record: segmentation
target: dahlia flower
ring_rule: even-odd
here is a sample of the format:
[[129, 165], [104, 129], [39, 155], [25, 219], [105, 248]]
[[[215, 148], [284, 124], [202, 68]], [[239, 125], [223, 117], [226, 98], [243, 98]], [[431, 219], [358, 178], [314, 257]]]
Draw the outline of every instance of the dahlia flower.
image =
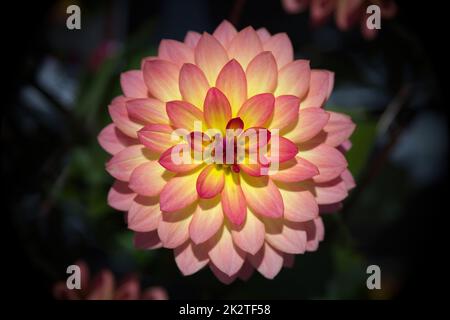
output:
[[[273, 278], [283, 267], [292, 265], [294, 255], [316, 250], [324, 235], [324, 227], [319, 212], [321, 207], [327, 210], [338, 206], [354, 185], [344, 154], [350, 145], [349, 138], [355, 127], [348, 115], [325, 111], [322, 107], [332, 92], [334, 75], [331, 71], [311, 69], [308, 60], [294, 60], [292, 45], [286, 33], [272, 35], [265, 29], [246, 28], [238, 32], [229, 22], [223, 21], [212, 34], [188, 32], [184, 41], [161, 40], [158, 56], [143, 59], [141, 69], [124, 72], [121, 76], [123, 95], [114, 99], [108, 107], [113, 123], [102, 130], [98, 138], [100, 145], [112, 155], [105, 168], [116, 180], [108, 195], [109, 206], [125, 212], [129, 229], [135, 231], [135, 245], [139, 248], [152, 249], [161, 247], [173, 249], [176, 263], [184, 275], [191, 275], [206, 266], [225, 284], [239, 278], [247, 279], [255, 269], [267, 278]], [[239, 140], [249, 132], [255, 132], [256, 140]], [[241, 147], [245, 153], [238, 156], [233, 152]], [[236, 136], [228, 137], [228, 130], [237, 132]], [[183, 131], [178, 141], [173, 135]]]
[[355, 25], [359, 23], [363, 36], [367, 39], [373, 39], [376, 35], [378, 29], [369, 29], [366, 23], [368, 15], [366, 12], [367, 7], [371, 5], [378, 5], [380, 8], [381, 17], [385, 19], [389, 19], [396, 15], [397, 8], [394, 0], [282, 0], [283, 8], [289, 13], [295, 14], [306, 10], [310, 5], [310, 17], [313, 24], [318, 25], [323, 24], [328, 18], [334, 14], [336, 23], [338, 28], [343, 31], [347, 31]]
[[60, 281], [53, 286], [53, 296], [59, 300], [168, 300], [167, 292], [162, 287], [152, 287], [141, 292], [139, 281], [136, 277], [131, 276], [126, 279], [117, 287], [114, 276], [110, 270], [102, 270], [91, 279], [89, 268], [83, 260], [76, 263], [80, 269], [80, 277], [81, 289], [68, 289], [67, 285], [65, 281]]

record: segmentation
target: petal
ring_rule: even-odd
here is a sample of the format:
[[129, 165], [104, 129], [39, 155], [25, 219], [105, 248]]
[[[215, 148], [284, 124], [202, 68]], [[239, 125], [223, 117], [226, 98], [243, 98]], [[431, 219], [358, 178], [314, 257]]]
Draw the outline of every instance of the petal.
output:
[[322, 107], [328, 98], [330, 94], [330, 85], [332, 88], [334, 81], [334, 73], [326, 70], [311, 70], [309, 89], [308, 93], [305, 98], [301, 103], [302, 109], [313, 107]]
[[241, 185], [247, 205], [256, 213], [265, 216], [275, 218], [283, 216], [284, 207], [282, 198], [277, 186], [267, 177], [252, 177], [242, 173]]
[[284, 136], [289, 139], [296, 143], [301, 143], [306, 141], [312, 138], [318, 134], [324, 127], [327, 123], [330, 117], [329, 113], [319, 108], [314, 108], [302, 109], [300, 106], [300, 110], [298, 114], [298, 119], [295, 125], [295, 127], [286, 134]]
[[245, 197], [241, 188], [239, 179], [239, 175], [232, 172], [228, 172], [225, 177], [225, 183], [221, 195], [221, 200], [223, 211], [225, 215], [232, 223], [236, 225], [240, 225], [244, 222], [247, 210]]
[[271, 35], [266, 28], [260, 28], [256, 31], [260, 39], [261, 43], [263, 43], [268, 40], [270, 39]]
[[138, 280], [134, 277], [130, 277], [118, 287], [115, 291], [114, 296], [114, 300], [137, 300], [139, 299], [140, 291], [140, 286]]
[[152, 96], [164, 102], [175, 100], [180, 100], [181, 98], [179, 90], [179, 67], [172, 62], [156, 59], [154, 60], [147, 60], [144, 64], [143, 70], [144, 78], [147, 87]]
[[147, 88], [143, 78], [143, 74], [141, 70], [130, 70], [132, 71], [123, 72], [120, 77], [121, 88], [123, 92], [126, 97], [135, 98], [146, 98], [148, 95]]
[[241, 65], [245, 69], [250, 61], [263, 50], [261, 42], [255, 30], [251, 27], [247, 27], [239, 32], [234, 38], [231, 42], [228, 48], [228, 51], [230, 59], [235, 58]]
[[197, 246], [188, 241], [181, 246], [175, 248], [174, 251], [175, 260], [178, 267], [184, 276], [187, 276], [195, 273], [201, 269], [208, 264], [209, 260], [207, 253], [202, 246]]
[[179, 174], [170, 180], [165, 186], [161, 192], [160, 197], [160, 206], [162, 211], [173, 212], [184, 208], [193, 203], [199, 197], [195, 188], [196, 181], [201, 170], [197, 170], [196, 172], [188, 174]]
[[248, 96], [251, 97], [257, 94], [264, 93], [273, 93], [277, 87], [278, 69], [276, 61], [272, 53], [268, 51], [264, 51], [259, 54], [254, 58], [251, 61], [247, 67], [246, 71], [246, 75], [248, 87]]
[[325, 205], [334, 204], [339, 202], [345, 199], [348, 195], [348, 191], [344, 181], [340, 178], [327, 182], [323, 183], [317, 183], [313, 184], [306, 182], [301, 182], [301, 185], [310, 190], [314, 195], [318, 204], [321, 205]]
[[192, 214], [195, 209], [195, 204], [176, 212], [162, 213], [162, 218], [158, 225], [158, 235], [161, 240], [163, 247], [168, 248], [175, 248], [181, 245], [189, 239], [189, 225], [192, 219]]
[[141, 145], [134, 145], [124, 149], [115, 155], [107, 162], [106, 166], [106, 170], [115, 178], [119, 180], [125, 181], [129, 181], [131, 175], [134, 169], [135, 169], [140, 165], [151, 160], [152, 156], [149, 150]]
[[108, 107], [109, 113], [116, 127], [120, 129], [124, 134], [132, 138], [137, 138], [137, 132], [142, 128], [142, 124], [140, 124], [130, 119], [126, 106], [126, 102], [127, 98], [119, 97], [114, 99]]
[[171, 40], [163, 39], [160, 43], [158, 51], [158, 58], [169, 61], [174, 63], [180, 67], [185, 63], [194, 63], [194, 53], [193, 49], [184, 43], [175, 40]]
[[352, 121], [350, 117], [344, 114], [333, 112], [329, 112], [330, 117], [327, 123], [319, 134], [310, 141], [307, 142], [313, 144], [318, 142], [326, 144], [333, 147], [337, 147], [343, 143], [348, 140], [354, 131], [356, 126]]
[[[193, 170], [202, 163], [198, 161], [192, 157], [190, 145], [186, 144], [179, 144], [168, 149], [162, 154], [158, 161], [161, 166], [166, 169], [172, 172], [177, 173], [185, 173]], [[185, 159], [184, 154], [185, 152], [189, 154], [187, 156]]]
[[128, 211], [136, 195], [128, 186], [128, 183], [116, 180], [113, 185], [109, 191], [107, 198], [108, 205], [117, 210], [122, 211]]
[[221, 43], [224, 48], [227, 48], [233, 38], [236, 36], [237, 32], [235, 28], [229, 21], [225, 20], [220, 23], [220, 24], [215, 30], [213, 34], [214, 37]]
[[306, 249], [307, 235], [303, 228], [301, 223], [290, 222], [282, 219], [268, 219], [264, 219], [266, 231], [266, 239], [268, 243], [276, 249], [282, 252], [293, 254], [297, 254], [304, 253]]
[[140, 299], [143, 300], [169, 300], [167, 292], [164, 288], [160, 287], [151, 287], [149, 288], [144, 290], [144, 292], [142, 294]]
[[277, 88], [275, 92], [275, 96], [284, 95], [294, 95], [300, 98], [303, 98], [307, 92], [309, 87], [310, 75], [310, 68], [308, 60], [296, 60], [289, 63], [280, 69], [278, 76], [278, 84]]
[[214, 164], [210, 164], [203, 169], [199, 176], [197, 180], [196, 187], [199, 197], [204, 198], [213, 198], [222, 191], [225, 181], [224, 172], [223, 168], [219, 168]]
[[208, 253], [209, 257], [211, 261], [218, 269], [224, 273], [229, 276], [233, 276], [239, 271], [243, 264], [245, 259], [245, 253], [241, 250], [233, 243], [231, 235], [229, 231], [224, 225], [219, 232], [208, 242], [211, 247]]
[[232, 237], [234, 242], [240, 249], [253, 255], [257, 253], [264, 244], [264, 240], [265, 232], [264, 225], [250, 210], [246, 216], [245, 222], [239, 226], [231, 226]]
[[273, 95], [269, 93], [255, 95], [246, 101], [242, 106], [239, 111], [237, 116], [242, 119], [246, 128], [255, 127], [264, 127], [264, 124], [269, 120], [273, 113], [274, 107], [275, 99]]
[[159, 199], [156, 197], [147, 197], [139, 196], [134, 199], [128, 212], [127, 217], [128, 228], [134, 231], [139, 232], [147, 232], [155, 230], [157, 228], [161, 218], [161, 212], [159, 206]]
[[254, 271], [254, 267], [246, 260], [244, 263], [243, 267], [241, 269], [237, 274], [240, 280], [245, 281], [249, 280], [252, 275]]
[[286, 33], [279, 33], [274, 35], [268, 40], [264, 44], [264, 50], [271, 51], [277, 63], [279, 70], [287, 64], [293, 61], [294, 57], [293, 48], [291, 41]]
[[270, 178], [277, 181], [286, 182], [297, 182], [306, 180], [311, 178], [319, 174], [318, 168], [313, 164], [306, 160], [300, 157], [295, 157], [295, 158], [285, 162], [281, 163], [279, 169], [274, 173], [270, 175]]
[[135, 232], [134, 235], [134, 247], [138, 249], [153, 249], [160, 248], [162, 245], [157, 232], [155, 229], [154, 231], [146, 232]]
[[196, 65], [200, 67], [208, 80], [210, 85], [214, 84], [218, 75], [220, 71], [223, 67], [228, 61], [228, 56], [226, 51], [224, 48], [216, 38], [206, 33], [204, 33], [200, 39], [195, 49], [195, 61]]
[[204, 104], [204, 116], [206, 123], [208, 127], [224, 131], [229, 120], [231, 119], [232, 115], [231, 107], [229, 102], [225, 95], [218, 89], [213, 87], [214, 88], [210, 88], [206, 96]]
[[97, 139], [102, 148], [109, 153], [113, 155], [121, 151], [129, 146], [137, 143], [137, 140], [131, 138], [122, 133], [115, 125], [111, 123], [103, 129], [98, 135]]
[[188, 102], [192, 104], [198, 108], [202, 110], [204, 101], [207, 91], [209, 88], [208, 80], [206, 78], [203, 72], [200, 68], [193, 64], [184, 64], [180, 71], [179, 84], [180, 90], [183, 100]]
[[175, 144], [176, 142], [172, 140], [172, 134], [174, 130], [171, 126], [162, 124], [151, 124], [147, 125], [138, 132], [139, 141], [149, 149], [159, 153], [163, 152]]
[[354, 179], [351, 173], [348, 169], [346, 169], [342, 172], [341, 177], [342, 181], [343, 180], [345, 184], [347, 189], [350, 190], [356, 187], [356, 184]]
[[249, 256], [249, 260], [254, 267], [267, 279], [272, 279], [279, 273], [283, 266], [284, 259], [283, 254], [272, 247], [269, 244], [265, 243], [263, 248], [255, 255]]
[[271, 139], [270, 158], [271, 162], [282, 163], [288, 161], [292, 159], [296, 156], [298, 152], [298, 148], [296, 144], [289, 140], [283, 137], [279, 137], [278, 144], [276, 143], [274, 138]]
[[221, 92], [225, 94], [231, 106], [232, 110], [232, 114], [235, 115], [247, 98], [247, 82], [245, 73], [240, 64], [234, 59], [232, 59], [224, 66], [220, 72], [216, 81], [216, 86]]
[[288, 129], [293, 127], [297, 121], [300, 103], [300, 99], [298, 97], [291, 95], [284, 95], [276, 97], [274, 105], [274, 111], [272, 119], [268, 128], [271, 129], [279, 129], [280, 133], [284, 133], [282, 129], [288, 130]]
[[184, 41], [189, 47], [194, 48], [196, 47], [199, 40], [200, 40], [201, 36], [198, 32], [190, 31], [188, 31], [185, 37]]
[[185, 129], [190, 132], [194, 131], [196, 122], [201, 125], [203, 122], [203, 115], [202, 111], [193, 105], [187, 102], [183, 101], [171, 101], [166, 103], [166, 110], [169, 118], [173, 126], [177, 128]]
[[136, 99], [128, 100], [126, 104], [127, 110], [129, 115], [131, 119], [144, 124], [152, 123], [169, 124], [169, 119], [167, 115], [164, 103], [158, 100], [150, 98], [143, 98], [141, 99]]
[[306, 150], [301, 150], [299, 153], [300, 156], [313, 164], [317, 167], [319, 171], [319, 175], [317, 175], [312, 179], [316, 182], [324, 182], [329, 181], [339, 176], [347, 167], [347, 162], [345, 158], [340, 151], [335, 148], [322, 144], [312, 149]]
[[190, 238], [195, 244], [199, 244], [204, 242], [212, 238], [223, 224], [223, 216], [222, 207], [218, 198], [214, 199], [200, 199], [196, 211], [195, 211], [189, 227]]
[[307, 243], [306, 250], [309, 251], [314, 251], [318, 250], [319, 242], [323, 240], [324, 234], [324, 228], [322, 220], [320, 217], [317, 218], [304, 223], [306, 232], [307, 232]]
[[218, 280], [227, 285], [230, 284], [237, 279], [239, 273], [234, 274], [233, 276], [229, 276], [221, 271], [212, 263], [209, 264], [211, 270]]
[[319, 208], [313, 194], [308, 190], [296, 184], [291, 184], [279, 183], [278, 186], [283, 199], [284, 207], [284, 218], [290, 221], [297, 222], [304, 222], [318, 217], [319, 213]]
[[147, 196], [157, 196], [161, 191], [169, 179], [170, 180], [174, 174], [168, 171], [163, 167], [156, 161], [149, 161], [142, 164], [135, 169], [131, 174], [130, 179], [129, 188], [140, 195]]

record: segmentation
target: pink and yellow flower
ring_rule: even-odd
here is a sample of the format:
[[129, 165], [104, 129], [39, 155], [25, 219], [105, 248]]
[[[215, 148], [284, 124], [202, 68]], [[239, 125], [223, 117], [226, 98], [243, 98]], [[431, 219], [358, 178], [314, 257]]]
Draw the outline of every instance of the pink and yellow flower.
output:
[[[238, 32], [229, 22], [223, 21], [212, 34], [188, 32], [184, 42], [161, 40], [157, 57], [143, 58], [141, 69], [126, 72], [121, 75], [123, 95], [114, 99], [108, 108], [113, 122], [102, 130], [98, 137], [100, 145], [113, 156], [105, 168], [116, 180], [108, 195], [108, 202], [114, 209], [125, 211], [129, 229], [135, 231], [135, 244], [138, 248], [151, 249], [162, 247], [174, 249], [175, 260], [183, 275], [191, 275], [207, 265], [222, 282], [229, 283], [238, 277], [247, 278], [256, 268], [264, 277], [273, 278], [285, 266], [292, 265], [294, 255], [316, 250], [324, 235], [324, 228], [319, 212], [321, 207], [328, 209], [339, 205], [354, 185], [344, 154], [350, 146], [349, 138], [355, 127], [348, 115], [326, 111], [322, 108], [332, 92], [334, 75], [331, 71], [311, 69], [308, 60], [294, 60], [292, 44], [285, 33], [272, 35], [265, 29], [246, 28]], [[193, 136], [203, 139], [202, 150], [210, 145], [212, 140], [204, 131], [213, 128], [223, 132], [228, 128], [266, 130], [269, 134], [267, 141], [269, 152], [264, 154], [270, 162], [277, 162], [279, 169], [264, 174], [263, 164], [235, 160], [231, 163], [211, 163], [205, 160], [178, 163], [172, 158], [174, 147], [191, 144]], [[173, 141], [172, 133], [179, 128], [189, 133], [182, 142]], [[195, 129], [195, 123], [202, 123], [201, 132]], [[270, 131], [279, 133], [272, 141]]]
[[57, 282], [53, 287], [53, 295], [55, 299], [62, 300], [167, 300], [168, 296], [166, 290], [161, 287], [154, 287], [148, 288], [141, 292], [139, 280], [134, 276], [130, 276], [125, 279], [117, 286], [116, 280], [112, 272], [106, 269], [102, 270], [93, 277], [91, 277], [89, 268], [84, 261], [80, 261], [75, 264], [80, 268], [80, 289], [69, 289], [65, 281]]
[[373, 39], [376, 35], [378, 29], [369, 29], [366, 22], [369, 15], [366, 12], [367, 7], [371, 5], [376, 5], [380, 7], [381, 18], [390, 19], [394, 17], [397, 11], [397, 7], [394, 0], [282, 0], [283, 8], [289, 13], [293, 14], [305, 11], [309, 5], [310, 9], [310, 17], [313, 24], [317, 26], [325, 22], [334, 14], [337, 27], [342, 31], [346, 31], [359, 23], [363, 37], [367, 39]]

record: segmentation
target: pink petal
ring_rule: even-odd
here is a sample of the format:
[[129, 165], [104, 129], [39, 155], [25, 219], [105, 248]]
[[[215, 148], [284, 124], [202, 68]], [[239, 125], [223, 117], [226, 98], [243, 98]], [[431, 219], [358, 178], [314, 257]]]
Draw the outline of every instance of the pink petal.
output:
[[157, 228], [161, 218], [161, 212], [159, 206], [159, 202], [157, 197], [149, 197], [137, 196], [133, 201], [127, 215], [128, 228], [134, 231], [139, 232], [147, 232], [155, 230]]
[[114, 299], [115, 300], [137, 300], [139, 299], [140, 291], [140, 285], [138, 281], [135, 277], [131, 277], [124, 282], [115, 290]]
[[167, 182], [169, 180], [173, 177], [173, 173], [166, 171], [158, 162], [154, 161], [149, 161], [142, 164], [135, 169], [131, 175], [130, 179], [129, 188], [131, 189], [140, 195], [147, 196], [157, 196], [161, 191]]
[[223, 168], [216, 168], [216, 164], [210, 164], [203, 169], [198, 178], [196, 185], [196, 187], [199, 197], [204, 198], [212, 198], [219, 194], [222, 190], [225, 182], [224, 172]]
[[192, 214], [195, 209], [195, 206], [190, 206], [184, 209], [174, 212], [169, 213], [165, 212], [162, 213], [162, 218], [158, 225], [158, 235], [161, 240], [163, 247], [168, 248], [175, 248], [181, 245], [189, 239], [189, 225], [192, 218]]
[[134, 169], [135, 169], [140, 165], [144, 163], [149, 161], [151, 157], [150, 151], [141, 145], [134, 145], [129, 147], [128, 147], [116, 154], [107, 162], [106, 166], [106, 170], [115, 178], [119, 180], [125, 181], [129, 181], [131, 175]]
[[311, 107], [321, 107], [324, 105], [330, 94], [330, 87], [332, 88], [334, 81], [334, 73], [330, 71], [326, 70], [311, 70], [309, 89], [308, 93], [305, 98], [301, 103], [301, 108], [304, 109]]
[[109, 153], [113, 155], [121, 151], [129, 146], [137, 143], [137, 140], [131, 138], [122, 133], [113, 123], [111, 123], [103, 129], [98, 135], [97, 139], [102, 148]]
[[284, 9], [287, 13], [294, 14], [296, 14], [303, 11], [308, 7], [310, 0], [282, 0], [282, 4]]
[[144, 124], [154, 123], [165, 124], [169, 124], [169, 119], [167, 115], [164, 103], [158, 100], [150, 98], [145, 98], [143, 99], [134, 99], [127, 101], [126, 105], [129, 116], [131, 119]]
[[356, 187], [356, 183], [351, 173], [348, 169], [346, 169], [342, 172], [341, 177], [341, 178], [344, 182], [348, 191]]
[[224, 48], [227, 48], [233, 38], [236, 36], [237, 32], [235, 28], [229, 21], [225, 20], [220, 23], [220, 24], [215, 30], [213, 34], [214, 37], [221, 43]]
[[281, 163], [278, 171], [270, 175], [270, 178], [277, 181], [286, 182], [297, 182], [306, 180], [311, 178], [319, 174], [318, 168], [314, 165], [308, 161], [300, 157], [295, 157], [295, 158], [285, 162]]
[[152, 287], [147, 289], [142, 293], [141, 300], [168, 300], [169, 298], [167, 292], [164, 288], [160, 287]]
[[283, 201], [278, 187], [267, 177], [253, 177], [246, 175], [242, 175], [241, 184], [242, 190], [245, 196], [245, 200], [247, 204], [255, 213], [272, 218], [283, 217], [284, 208]]
[[324, 126], [323, 131], [316, 139], [321, 139], [321, 142], [333, 147], [336, 147], [347, 141], [354, 131], [356, 126], [352, 121], [350, 117], [344, 114], [333, 112], [329, 112], [330, 118], [326, 125]]
[[181, 98], [179, 90], [179, 67], [175, 64], [171, 62], [157, 59], [158, 60], [149, 60], [144, 63], [143, 72], [145, 82], [148, 89], [152, 96], [164, 102], [175, 100], [180, 100]]
[[268, 51], [264, 51], [259, 54], [254, 58], [250, 62], [246, 70], [246, 75], [248, 86], [248, 96], [251, 97], [257, 94], [264, 93], [273, 93], [277, 87], [278, 69], [276, 61], [272, 53]]
[[297, 184], [291, 184], [279, 183], [278, 186], [283, 199], [284, 207], [284, 218], [290, 221], [297, 222], [304, 222], [318, 217], [319, 213], [319, 208], [317, 203], [313, 195], [310, 190], [304, 188]]
[[114, 99], [108, 107], [109, 113], [116, 127], [120, 129], [124, 134], [132, 138], [137, 138], [137, 132], [142, 128], [142, 124], [137, 123], [130, 118], [126, 107], [126, 103], [127, 99], [123, 97], [119, 97]]
[[247, 98], [247, 82], [245, 73], [240, 64], [234, 59], [232, 59], [224, 66], [220, 72], [216, 81], [216, 86], [220, 91], [224, 93], [228, 100], [231, 106], [233, 115], [236, 114], [239, 109]]
[[239, 32], [234, 38], [231, 42], [228, 48], [230, 59], [235, 58], [239, 62], [241, 66], [245, 69], [250, 61], [258, 54], [263, 51], [263, 47], [259, 38], [255, 30], [251, 27], [247, 27]]
[[231, 119], [232, 115], [231, 107], [229, 102], [225, 95], [218, 89], [213, 87], [214, 88], [210, 88], [206, 96], [204, 104], [204, 117], [207, 125], [210, 128], [221, 130], [224, 130], [229, 120]]
[[218, 75], [220, 71], [223, 67], [228, 61], [228, 56], [226, 51], [224, 48], [216, 38], [206, 33], [204, 33], [200, 39], [195, 50], [195, 61], [196, 65], [200, 67], [208, 80], [210, 85], [214, 84]]
[[175, 128], [180, 128], [188, 130], [190, 132], [195, 129], [195, 122], [203, 123], [203, 115], [202, 111], [193, 105], [187, 102], [183, 101], [171, 101], [166, 103], [166, 110], [170, 120], [172, 124]]
[[301, 150], [299, 153], [300, 156], [313, 164], [317, 167], [319, 171], [319, 175], [314, 176], [314, 181], [319, 182], [324, 182], [329, 181], [339, 176], [347, 167], [347, 162], [344, 156], [335, 148], [322, 144], [312, 149], [306, 150]]
[[200, 68], [193, 64], [184, 64], [180, 71], [179, 83], [180, 91], [184, 101], [186, 101], [192, 104], [201, 110], [203, 110], [203, 105], [206, 94], [209, 88], [208, 80], [206, 78], [203, 72]]
[[208, 257], [207, 252], [202, 246], [197, 246], [189, 241], [186, 241], [183, 245], [175, 248], [174, 251], [175, 260], [178, 267], [184, 276], [192, 275], [207, 265], [209, 261]]
[[224, 215], [234, 224], [237, 225], [241, 225], [245, 219], [246, 214], [247, 210], [246, 201], [243, 192], [241, 188], [239, 179], [239, 175], [229, 172], [225, 177], [225, 184], [221, 194], [221, 201]]
[[233, 283], [231, 282], [235, 281], [238, 275], [239, 274], [234, 274], [233, 276], [229, 276], [221, 271], [212, 263], [209, 264], [211, 270], [213, 273], [217, 278], [219, 280], [223, 283], [227, 285]]
[[348, 191], [344, 181], [340, 178], [338, 178], [328, 182], [311, 184], [304, 182], [300, 183], [307, 188], [315, 195], [316, 200], [319, 205], [325, 205], [334, 204], [343, 200], [348, 196]]
[[158, 55], [160, 59], [166, 60], [174, 63], [180, 67], [185, 63], [194, 63], [194, 53], [193, 49], [184, 43], [175, 40], [171, 40], [163, 39], [160, 43], [158, 51]]
[[144, 81], [142, 71], [140, 70], [133, 70], [122, 73], [120, 77], [120, 81], [123, 93], [126, 97], [135, 98], [144, 98], [148, 97], [147, 88]]
[[219, 229], [223, 223], [223, 214], [222, 207], [220, 203], [217, 199], [200, 199], [196, 211], [195, 211], [189, 227], [190, 238], [195, 244], [199, 244], [204, 242], [210, 239]]
[[198, 32], [190, 31], [188, 31], [185, 37], [184, 41], [189, 47], [194, 48], [196, 47], [199, 40], [200, 40], [201, 36]]
[[163, 152], [175, 144], [172, 140], [172, 134], [174, 129], [171, 126], [162, 124], [148, 124], [138, 132], [138, 137], [140, 142], [148, 148], [153, 151], [159, 153]]
[[301, 143], [306, 141], [312, 138], [318, 134], [324, 127], [327, 123], [330, 117], [329, 113], [320, 108], [314, 108], [302, 109], [300, 106], [300, 110], [298, 114], [298, 119], [294, 128], [286, 134], [284, 136], [289, 139], [296, 143]]
[[295, 255], [288, 254], [284, 253], [283, 255], [284, 259], [283, 263], [283, 267], [290, 268], [292, 268], [294, 266], [295, 260]]
[[275, 100], [273, 117], [268, 128], [271, 129], [278, 129], [283, 132], [295, 126], [298, 116], [300, 101], [300, 99], [295, 96], [289, 95], [281, 95], [283, 96], [278, 96]]
[[162, 247], [162, 244], [159, 238], [157, 231], [155, 230], [156, 231], [144, 232], [135, 232], [134, 235], [134, 244], [135, 248], [140, 249], [154, 249]]
[[136, 195], [128, 186], [128, 183], [116, 180], [113, 185], [109, 191], [107, 199], [108, 205], [117, 210], [122, 211], [128, 211]]
[[300, 99], [304, 97], [307, 92], [309, 87], [310, 75], [310, 68], [308, 60], [296, 60], [289, 63], [280, 69], [278, 76], [278, 84], [277, 88], [275, 92], [275, 96], [284, 95], [294, 95], [300, 98]]
[[270, 39], [271, 35], [266, 28], [260, 28], [256, 30], [256, 31], [260, 39], [261, 43], [265, 43], [264, 42]]
[[266, 229], [266, 239], [268, 243], [276, 249], [283, 252], [293, 254], [305, 253], [306, 248], [307, 236], [305, 232], [301, 223], [297, 223], [291, 222], [281, 219], [269, 219], [265, 218], [264, 221]]
[[308, 237], [306, 249], [308, 251], [315, 251], [318, 249], [319, 243], [323, 240], [324, 236], [324, 226], [321, 218], [319, 217], [315, 219], [307, 222], [305, 222], [305, 229], [307, 233], [307, 237]]
[[252, 256], [249, 256], [249, 260], [254, 267], [265, 277], [268, 279], [272, 279], [279, 273], [283, 266], [283, 254], [270, 246], [269, 244], [265, 243], [263, 247], [259, 251], [259, 252]]
[[245, 259], [245, 253], [241, 250], [233, 243], [232, 238], [230, 232], [226, 227], [222, 227], [220, 231], [208, 242], [211, 247], [208, 253], [209, 257], [211, 261], [219, 270], [225, 274], [230, 277], [234, 275], [239, 271], [243, 264]]
[[294, 57], [292, 44], [287, 34], [285, 33], [279, 33], [274, 35], [268, 40], [264, 44], [264, 50], [271, 51], [277, 63], [279, 70], [287, 64], [293, 61]]
[[235, 244], [242, 250], [251, 254], [255, 254], [263, 246], [265, 233], [264, 225], [250, 210], [246, 216], [245, 222], [239, 226], [231, 226], [232, 237]]
[[92, 281], [90, 291], [86, 297], [86, 300], [112, 300], [113, 298], [115, 283], [113, 274], [108, 270], [101, 270], [95, 277]]
[[298, 148], [296, 144], [291, 141], [290, 140], [283, 137], [279, 137], [278, 147], [273, 142], [271, 145], [271, 149], [270, 147], [271, 154], [270, 158], [272, 162], [276, 162], [281, 163], [288, 161], [292, 159], [296, 156], [298, 152]]
[[240, 271], [237, 274], [239, 278], [243, 281], [245, 281], [249, 280], [252, 275], [254, 271], [254, 267], [246, 260]]
[[179, 210], [184, 208], [191, 204], [196, 200], [197, 200], [198, 196], [195, 186], [200, 170], [197, 170], [196, 172], [188, 174], [179, 174], [170, 180], [165, 186], [161, 192], [160, 197], [160, 206], [161, 210], [167, 212], [171, 212]]
[[259, 94], [252, 97], [245, 102], [240, 109], [237, 115], [239, 117], [242, 119], [246, 128], [255, 127], [263, 127], [268, 122], [274, 111], [274, 107], [275, 99], [273, 95], [269, 93]]
[[[202, 163], [192, 158], [191, 150], [189, 144], [180, 144], [170, 148], [163, 152], [158, 161], [161, 166], [166, 169], [172, 172], [177, 173], [185, 173], [193, 170]], [[183, 162], [184, 158], [184, 152], [188, 153], [187, 158], [188, 161], [185, 163]], [[176, 163], [181, 159], [182, 163]], [[174, 158], [178, 158], [175, 162]]]

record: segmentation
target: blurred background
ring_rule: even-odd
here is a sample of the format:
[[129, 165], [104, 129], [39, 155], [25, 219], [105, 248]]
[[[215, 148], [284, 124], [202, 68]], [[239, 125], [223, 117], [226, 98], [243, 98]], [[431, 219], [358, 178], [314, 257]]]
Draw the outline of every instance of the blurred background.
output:
[[[73, 1], [59, 0], [31, 4], [5, 11], [5, 15], [16, 17], [7, 30], [12, 40], [5, 45], [12, 58], [4, 61], [12, 76], [8, 76], [7, 97], [2, 113], [1, 136], [3, 153], [1, 164], [6, 213], [11, 225], [4, 246], [7, 250], [5, 264], [11, 269], [3, 280], [12, 286], [8, 290], [11, 296], [51, 299], [54, 282], [65, 279], [67, 266], [80, 259], [85, 260], [94, 272], [108, 267], [119, 279], [132, 274], [138, 276], [143, 287], [163, 286], [172, 299], [385, 299], [425, 295], [424, 287], [440, 282], [443, 251], [436, 246], [443, 241], [441, 216], [447, 211], [448, 163], [448, 117], [444, 100], [443, 42], [435, 39], [444, 31], [436, 25], [440, 8], [435, 4], [414, 5], [409, 1], [397, 1], [397, 15], [382, 22], [381, 29], [373, 40], [365, 39], [358, 25], [348, 31], [340, 31], [332, 17], [318, 27], [311, 22], [309, 10], [294, 14], [287, 13], [280, 0], [247, 0], [219, 1], [196, 0], [134, 1]], [[156, 54], [159, 41], [163, 38], [182, 40], [188, 30], [212, 32], [223, 19], [228, 19], [240, 29], [246, 26], [265, 27], [272, 33], [287, 32], [293, 42], [296, 58], [310, 59], [312, 67], [333, 70], [336, 75], [335, 88], [326, 108], [350, 114], [357, 125], [348, 157], [350, 168], [358, 183], [339, 214], [325, 215], [326, 237], [317, 252], [297, 256], [294, 267], [282, 270], [274, 280], [267, 280], [255, 273], [247, 282], [237, 281], [227, 286], [219, 282], [207, 268], [190, 277], [183, 277], [174, 263], [172, 250], [140, 251], [133, 248], [132, 232], [127, 230], [123, 215], [107, 206], [106, 197], [113, 180], [103, 168], [108, 156], [96, 142], [97, 133], [110, 121], [107, 109], [108, 102], [120, 93], [119, 76], [122, 71], [138, 68], [142, 57]], [[382, 289], [369, 291], [366, 286], [366, 267], [372, 263], [381, 267]], [[81, 30], [68, 30], [66, 7], [76, 3], [81, 9]]]

